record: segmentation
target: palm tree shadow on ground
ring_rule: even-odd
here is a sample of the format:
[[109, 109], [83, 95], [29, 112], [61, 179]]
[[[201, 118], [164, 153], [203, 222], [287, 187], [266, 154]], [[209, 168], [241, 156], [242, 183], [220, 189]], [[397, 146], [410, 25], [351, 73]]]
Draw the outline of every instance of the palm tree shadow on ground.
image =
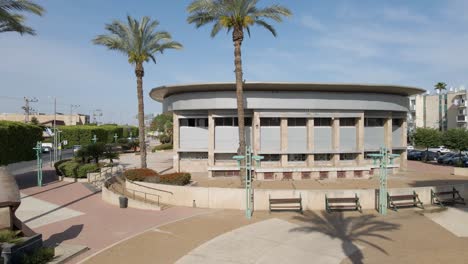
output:
[[361, 249], [355, 244], [358, 242], [370, 246], [387, 255], [387, 251], [375, 243], [368, 240], [368, 238], [379, 238], [384, 240], [391, 241], [391, 239], [383, 233], [399, 229], [401, 224], [390, 223], [378, 219], [378, 215], [362, 215], [345, 217], [343, 212], [337, 212], [331, 213], [323, 212], [319, 213], [313, 212], [308, 212], [303, 216], [295, 216], [294, 219], [305, 223], [307, 225], [291, 229], [290, 232], [301, 232], [308, 233], [319, 232], [324, 234], [333, 239], [340, 239], [343, 251], [354, 264], [363, 263], [363, 255]]

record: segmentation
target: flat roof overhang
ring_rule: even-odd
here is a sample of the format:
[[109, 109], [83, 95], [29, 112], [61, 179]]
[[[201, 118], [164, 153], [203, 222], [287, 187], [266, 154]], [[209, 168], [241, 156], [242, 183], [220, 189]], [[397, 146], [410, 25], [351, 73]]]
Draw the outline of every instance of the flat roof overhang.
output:
[[[270, 82], [249, 82], [244, 84], [244, 91], [307, 91], [330, 92], [376, 93], [389, 94], [393, 94], [405, 96], [409, 96], [426, 92], [426, 90], [415, 87], [395, 85], [369, 84], [357, 84], [335, 83], [304, 83]], [[171, 95], [192, 92], [228, 91], [235, 91], [235, 83], [200, 83], [196, 84], [187, 84], [164, 86], [160, 86], [152, 89], [149, 94], [152, 99], [162, 103], [165, 98]]]

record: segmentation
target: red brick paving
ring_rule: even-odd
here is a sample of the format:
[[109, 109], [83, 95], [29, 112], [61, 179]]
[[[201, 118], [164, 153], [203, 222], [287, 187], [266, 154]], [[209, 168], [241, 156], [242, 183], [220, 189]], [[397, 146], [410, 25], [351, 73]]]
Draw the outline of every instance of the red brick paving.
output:
[[37, 233], [42, 233], [44, 241], [50, 245], [62, 242], [69, 244], [84, 245], [90, 247], [89, 251], [72, 260], [73, 263], [121, 240], [139, 233], [152, 227], [171, 222], [198, 214], [208, 212], [208, 210], [183, 207], [173, 207], [160, 212], [156, 211], [148, 211], [128, 208], [122, 209], [106, 203], [101, 200], [101, 194], [92, 192], [85, 187], [80, 183], [69, 183], [57, 181], [53, 179], [55, 173], [48, 171], [43, 174], [47, 175], [49, 183], [43, 187], [32, 186], [32, 184], [25, 184], [34, 182], [35, 177], [35, 173], [28, 173], [17, 176], [22, 188], [21, 192], [27, 195], [31, 195], [36, 198], [82, 212], [83, 215], [71, 218], [66, 220], [53, 223], [34, 229]]

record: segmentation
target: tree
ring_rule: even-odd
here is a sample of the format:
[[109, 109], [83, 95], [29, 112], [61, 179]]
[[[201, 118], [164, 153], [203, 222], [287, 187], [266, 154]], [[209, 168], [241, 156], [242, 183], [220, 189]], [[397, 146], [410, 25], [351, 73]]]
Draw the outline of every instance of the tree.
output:
[[157, 131], [158, 133], [158, 138], [161, 143], [172, 143], [173, 127], [173, 116], [170, 114], [158, 114], [153, 120], [150, 127], [152, 131]]
[[244, 29], [250, 37], [250, 27], [254, 25], [260, 26], [268, 30], [276, 37], [276, 31], [273, 26], [266, 21], [266, 19], [271, 19], [277, 22], [281, 22], [283, 17], [287, 17], [292, 15], [291, 11], [285, 7], [278, 5], [273, 5], [268, 7], [262, 8], [257, 7], [258, 0], [195, 0], [188, 6], [187, 10], [189, 14], [187, 21], [191, 24], [195, 24], [197, 28], [209, 24], [213, 24], [211, 32], [211, 37], [215, 37], [222, 29], [226, 29], [228, 33], [232, 30], [232, 38], [234, 45], [234, 57], [236, 85], [239, 138], [239, 146], [238, 153], [243, 155], [245, 151], [245, 144], [243, 82], [243, 78], [241, 54], [241, 47], [244, 37]]
[[429, 147], [433, 147], [441, 145], [441, 133], [439, 130], [431, 128], [417, 128], [414, 134], [414, 139], [416, 146], [417, 146], [425, 147], [427, 152]]
[[445, 126], [444, 125], [442, 111], [442, 91], [445, 90], [446, 90], [446, 83], [442, 82], [439, 82], [434, 86], [436, 91], [437, 90], [438, 90], [439, 96], [439, 130], [442, 131]]
[[94, 44], [106, 46], [109, 49], [119, 51], [128, 57], [128, 62], [135, 67], [135, 73], [137, 80], [138, 114], [139, 130], [139, 141], [141, 156], [141, 168], [147, 168], [146, 160], [145, 129], [144, 107], [143, 96], [143, 84], [144, 70], [143, 63], [151, 61], [156, 62], [156, 53], [162, 53], [167, 49], [181, 49], [183, 45], [172, 40], [170, 33], [163, 31], [154, 31], [159, 24], [158, 20], [152, 20], [148, 17], [144, 17], [139, 21], [127, 15], [127, 23], [115, 20], [111, 24], [107, 24], [105, 27], [109, 34], [105, 35], [100, 35], [93, 39]]
[[31, 119], [31, 124], [38, 125], [39, 125], [39, 121], [38, 121], [37, 117], [33, 116]]
[[468, 132], [466, 129], [462, 128], [453, 128], [448, 130], [443, 134], [442, 139], [444, 145], [448, 148], [452, 150], [458, 150], [459, 152], [463, 151], [468, 150]]
[[25, 20], [24, 16], [14, 12], [27, 12], [32, 13], [39, 16], [43, 16], [44, 10], [40, 5], [36, 4], [31, 1], [27, 0], [0, 0], [0, 33], [7, 32], [17, 32], [21, 34], [26, 34], [35, 35], [35, 30], [29, 27], [24, 24]]
[[103, 154], [104, 158], [109, 159], [111, 164], [112, 162], [113, 164], [113, 160], [119, 158], [119, 153], [116, 152], [113, 144], [109, 144], [105, 145], [104, 153]]

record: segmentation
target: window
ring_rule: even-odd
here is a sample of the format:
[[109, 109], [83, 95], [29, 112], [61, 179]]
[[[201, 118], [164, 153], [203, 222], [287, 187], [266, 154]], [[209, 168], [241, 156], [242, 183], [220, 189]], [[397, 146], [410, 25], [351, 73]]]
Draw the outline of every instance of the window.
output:
[[331, 118], [315, 118], [314, 121], [314, 126], [331, 126], [332, 120]]
[[263, 126], [280, 126], [280, 118], [261, 118], [260, 121], [260, 125]]
[[340, 160], [355, 160], [357, 155], [358, 154], [352, 153], [342, 153], [344, 154], [340, 154]]
[[235, 153], [216, 153], [214, 157], [215, 159], [215, 161], [236, 161], [233, 158], [233, 156], [238, 155]]
[[306, 161], [307, 157], [307, 155], [305, 154], [288, 154], [288, 161], [291, 162], [302, 162]]
[[315, 154], [314, 156], [314, 160], [317, 161], [330, 161], [332, 158], [332, 154]]
[[397, 127], [398, 127], [402, 125], [402, 119], [392, 119], [392, 126]]
[[179, 123], [181, 127], [208, 127], [208, 118], [182, 118], [184, 119], [179, 119]]
[[384, 119], [382, 118], [365, 118], [365, 126], [368, 127], [382, 127], [384, 124]]
[[368, 160], [372, 160], [373, 159], [369, 156], [367, 155], [372, 154], [380, 154], [380, 152], [376, 151], [374, 152], [365, 152], [364, 154], [364, 158]]
[[[238, 118], [236, 117], [225, 117], [221, 118], [215, 118], [215, 126], [238, 126]], [[244, 118], [244, 125], [247, 126], [251, 126], [252, 124], [252, 119], [251, 117], [248, 117]]]
[[306, 126], [307, 122], [307, 119], [305, 118], [288, 118], [288, 126]]
[[204, 160], [208, 159], [208, 153], [206, 152], [181, 152], [180, 154], [179, 152], [180, 160]]
[[264, 155], [260, 155], [264, 157], [264, 159], [260, 161], [264, 161], [269, 162], [267, 161], [273, 162], [280, 161], [280, 155], [278, 154], [262, 154]]
[[356, 122], [356, 119], [354, 118], [341, 118], [339, 119], [340, 125], [341, 126], [355, 126]]

